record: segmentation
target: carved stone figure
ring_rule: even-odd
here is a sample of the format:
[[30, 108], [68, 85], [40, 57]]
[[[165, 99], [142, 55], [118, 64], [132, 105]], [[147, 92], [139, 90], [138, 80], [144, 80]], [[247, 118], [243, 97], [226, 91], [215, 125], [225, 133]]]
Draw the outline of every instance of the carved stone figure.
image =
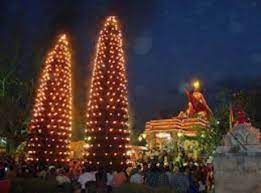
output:
[[244, 123], [242, 124], [235, 124], [234, 126], [225, 137], [224, 140], [224, 142], [225, 146], [238, 147], [239, 147], [241, 151], [242, 151], [247, 149], [243, 147], [245, 146], [252, 145], [258, 145], [259, 143], [259, 130], [255, 128], [250, 124], [252, 123]]

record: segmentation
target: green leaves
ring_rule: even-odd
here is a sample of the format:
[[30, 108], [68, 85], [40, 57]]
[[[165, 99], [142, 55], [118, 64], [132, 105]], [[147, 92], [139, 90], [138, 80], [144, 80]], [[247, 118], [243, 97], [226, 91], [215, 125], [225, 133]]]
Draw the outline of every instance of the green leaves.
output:
[[197, 135], [197, 139], [199, 143], [199, 147], [200, 151], [208, 156], [211, 156], [216, 148], [220, 143], [222, 139], [222, 135], [219, 124], [219, 123], [220, 122], [213, 118], [210, 122], [210, 126], [209, 128], [205, 128], [200, 130]]
[[0, 101], [0, 136], [9, 138], [14, 140], [17, 144], [25, 139], [27, 132], [27, 124], [29, 119], [32, 94], [33, 85], [33, 81], [24, 81], [20, 80], [16, 77], [13, 77], [13, 79], [5, 79], [9, 81], [7, 81], [4, 88], [1, 92]]

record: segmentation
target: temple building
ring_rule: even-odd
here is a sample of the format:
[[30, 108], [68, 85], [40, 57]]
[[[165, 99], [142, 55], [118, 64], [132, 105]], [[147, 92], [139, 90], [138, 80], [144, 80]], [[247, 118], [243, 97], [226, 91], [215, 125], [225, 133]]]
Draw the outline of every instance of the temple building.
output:
[[176, 141], [179, 137], [184, 135], [187, 136], [196, 136], [199, 129], [207, 129], [209, 126], [209, 121], [213, 114], [199, 88], [201, 86], [197, 80], [193, 85], [194, 88], [193, 91], [184, 90], [186, 95], [188, 99], [188, 105], [186, 110], [180, 112], [177, 116], [167, 119], [153, 120], [146, 122], [144, 134], [146, 136], [146, 140], [149, 148], [151, 149], [156, 147], [159, 148], [163, 147], [165, 144], [171, 141]]

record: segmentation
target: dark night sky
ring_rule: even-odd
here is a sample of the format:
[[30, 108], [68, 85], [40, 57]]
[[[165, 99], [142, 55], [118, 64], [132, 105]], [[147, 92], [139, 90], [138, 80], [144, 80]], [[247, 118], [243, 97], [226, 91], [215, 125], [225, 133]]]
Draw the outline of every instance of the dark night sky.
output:
[[[90, 66], [98, 31], [106, 15], [114, 14], [118, 15], [121, 21], [124, 32], [126, 51], [131, 106], [133, 110], [138, 127], [143, 127], [144, 121], [157, 116], [158, 111], [166, 111], [176, 113], [184, 104], [186, 100], [179, 88], [186, 82], [191, 81], [194, 77], [202, 80], [206, 89], [206, 98], [221, 80], [233, 80], [235, 84], [242, 81], [260, 79], [261, 75], [261, 2], [257, 0], [239, 0], [235, 1], [223, 0], [118, 0], [111, 1], [101, 0], [73, 0], [69, 1], [39, 0], [8, 0], [1, 1], [0, 20], [0, 36], [2, 47], [8, 45], [14, 35], [19, 37], [26, 53], [33, 49], [46, 50], [58, 32], [65, 31], [70, 33], [74, 51], [75, 101], [76, 109], [80, 109], [85, 101], [91, 70]], [[26, 76], [36, 76], [35, 63], [25, 61], [21, 63], [21, 68]]]

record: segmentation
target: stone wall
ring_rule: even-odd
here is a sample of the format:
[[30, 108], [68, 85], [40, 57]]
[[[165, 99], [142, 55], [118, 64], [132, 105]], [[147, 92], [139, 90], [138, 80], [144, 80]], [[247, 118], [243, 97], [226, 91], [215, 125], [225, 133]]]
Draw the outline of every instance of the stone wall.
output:
[[238, 153], [217, 153], [214, 158], [214, 166], [215, 188], [215, 193], [261, 193], [261, 152], [240, 152]]

